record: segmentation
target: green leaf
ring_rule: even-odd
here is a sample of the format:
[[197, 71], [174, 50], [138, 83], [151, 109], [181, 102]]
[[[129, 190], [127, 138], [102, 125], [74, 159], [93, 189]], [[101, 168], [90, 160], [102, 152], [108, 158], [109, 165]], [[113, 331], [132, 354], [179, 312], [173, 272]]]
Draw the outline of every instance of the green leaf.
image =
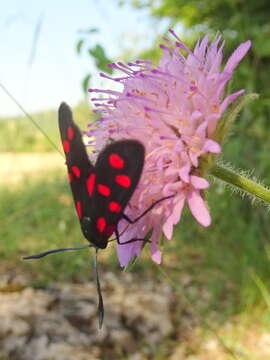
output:
[[90, 84], [91, 74], [87, 74], [84, 78], [82, 82], [82, 86], [84, 93], [87, 93], [87, 91], [90, 86]]
[[78, 33], [85, 34], [95, 33], [99, 32], [99, 29], [98, 28], [94, 28], [90, 27], [92, 28], [78, 30]]
[[106, 65], [112, 62], [112, 60], [107, 57], [105, 52], [102, 46], [98, 44], [94, 47], [90, 48], [88, 48], [88, 51], [89, 55], [93, 57], [96, 65], [98, 69], [105, 72], [109, 74], [113, 74], [113, 70]]
[[77, 54], [80, 54], [81, 52], [81, 50], [85, 40], [84, 39], [80, 39], [77, 43], [76, 46], [76, 50]]

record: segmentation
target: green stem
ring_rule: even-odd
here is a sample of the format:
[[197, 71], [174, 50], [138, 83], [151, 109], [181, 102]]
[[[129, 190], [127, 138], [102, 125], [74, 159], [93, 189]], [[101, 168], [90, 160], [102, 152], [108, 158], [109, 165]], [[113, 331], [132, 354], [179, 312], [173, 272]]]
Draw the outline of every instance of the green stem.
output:
[[242, 190], [257, 197], [258, 198], [270, 204], [270, 190], [263, 186], [233, 171], [218, 165], [216, 165], [211, 168], [210, 173], [217, 178]]

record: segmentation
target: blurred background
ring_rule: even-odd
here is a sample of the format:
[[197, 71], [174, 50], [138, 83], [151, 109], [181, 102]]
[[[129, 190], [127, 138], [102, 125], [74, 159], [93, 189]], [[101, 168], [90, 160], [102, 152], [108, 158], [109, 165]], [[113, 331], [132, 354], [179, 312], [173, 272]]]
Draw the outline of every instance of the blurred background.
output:
[[[119, 267], [113, 245], [100, 254], [100, 272], [106, 311], [104, 327], [99, 333], [96, 312], [97, 299], [93, 275], [91, 254], [86, 250], [81, 252], [57, 254], [38, 261], [21, 261], [22, 256], [58, 247], [85, 244], [79, 228], [67, 182], [64, 160], [0, 87], [0, 240], [0, 359], [76, 360], [85, 359], [162, 359], [179, 360], [270, 359], [270, 282], [269, 209], [261, 204], [256, 204], [214, 181], [207, 196], [213, 220], [211, 228], [203, 229], [186, 212], [177, 228], [172, 241], [163, 243], [163, 265], [157, 266], [150, 261], [147, 247], [133, 267], [124, 272]], [[83, 130], [94, 118], [86, 88], [112, 88], [114, 84], [98, 76], [100, 71], [110, 73], [107, 63], [117, 60], [128, 61], [145, 58], [157, 61], [161, 53], [158, 45], [169, 27], [173, 27], [182, 40], [191, 47], [197, 39], [207, 33], [213, 38], [220, 31], [226, 40], [225, 52], [226, 58], [240, 42], [250, 39], [253, 43], [252, 49], [239, 66], [230, 85], [230, 92], [241, 88], [261, 94], [259, 99], [246, 107], [236, 121], [233, 132], [223, 149], [224, 161], [244, 170], [270, 187], [269, 95], [270, 51], [270, 4], [267, 0], [194, 1], [176, 0], [79, 0], [75, 2], [57, 1], [12, 0], [0, 5], [0, 34], [1, 52], [0, 81], [31, 115], [48, 136], [60, 148], [57, 120], [57, 109], [61, 101], [67, 101], [73, 108], [75, 118]]]

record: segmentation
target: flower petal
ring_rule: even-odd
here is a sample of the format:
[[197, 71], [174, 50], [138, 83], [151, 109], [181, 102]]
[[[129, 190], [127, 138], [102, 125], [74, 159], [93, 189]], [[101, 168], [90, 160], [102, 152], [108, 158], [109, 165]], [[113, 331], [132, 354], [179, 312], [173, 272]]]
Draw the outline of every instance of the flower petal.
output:
[[154, 251], [152, 251], [151, 256], [152, 259], [155, 263], [160, 264], [161, 264], [162, 257], [162, 253], [161, 252], [156, 245], [156, 250]]
[[185, 202], [185, 198], [183, 197], [178, 197], [178, 198], [174, 207], [173, 212], [173, 224], [176, 225], [180, 220], [182, 213], [183, 207]]
[[195, 134], [200, 137], [203, 138], [205, 138], [205, 134], [207, 126], [208, 125], [206, 121], [203, 121], [198, 127], [196, 130]]
[[227, 96], [223, 101], [220, 107], [220, 111], [222, 115], [226, 109], [237, 97], [245, 92], [246, 91], [242, 89], [238, 91]]
[[215, 141], [210, 139], [207, 139], [205, 142], [203, 149], [203, 152], [219, 153], [221, 152], [221, 148], [219, 144]]
[[189, 175], [191, 167], [191, 164], [188, 162], [187, 162], [180, 168], [179, 173], [179, 175], [182, 180], [186, 182], [189, 182]]
[[173, 232], [173, 225], [172, 216], [170, 216], [165, 222], [163, 225], [163, 232], [168, 240], [171, 240]]
[[170, 183], [165, 185], [162, 193], [164, 197], [168, 196], [173, 195], [179, 191], [181, 189], [182, 183], [181, 181], [177, 181], [179, 182]]
[[207, 180], [201, 177], [200, 177], [193, 175], [189, 178], [191, 179], [191, 183], [194, 187], [196, 189], [207, 189], [210, 185]]
[[[142, 228], [142, 224], [141, 219], [139, 222], [135, 224], [131, 227], [126, 230], [122, 236], [121, 235], [120, 242], [123, 244], [117, 244], [117, 254], [120, 264], [121, 268], [127, 265], [133, 257], [141, 255], [140, 254], [143, 242], [141, 241], [132, 242], [127, 244], [124, 244], [124, 242], [128, 241], [133, 238], [141, 238], [140, 228], [141, 229]], [[126, 226], [125, 221], [121, 220], [119, 224], [119, 232], [122, 233]]]
[[236, 67], [246, 54], [250, 48], [252, 44], [253, 43], [249, 40], [245, 42], [240, 44], [234, 51], [228, 60], [226, 65], [224, 69], [224, 72], [233, 72]]
[[153, 230], [150, 240], [151, 242], [151, 256], [152, 260], [158, 264], [161, 264], [162, 254], [157, 245], [158, 241], [160, 237], [161, 232], [160, 230], [160, 226], [156, 226]]
[[211, 223], [211, 218], [208, 210], [203, 200], [200, 195], [199, 191], [195, 190], [191, 191], [190, 190], [189, 196], [188, 194], [187, 200], [190, 210], [192, 214], [195, 218], [201, 225], [206, 227], [210, 225]]
[[130, 243], [125, 245], [123, 245], [117, 244], [117, 254], [121, 268], [127, 265], [130, 261], [132, 258], [136, 256], [137, 252], [135, 248], [139, 242]]

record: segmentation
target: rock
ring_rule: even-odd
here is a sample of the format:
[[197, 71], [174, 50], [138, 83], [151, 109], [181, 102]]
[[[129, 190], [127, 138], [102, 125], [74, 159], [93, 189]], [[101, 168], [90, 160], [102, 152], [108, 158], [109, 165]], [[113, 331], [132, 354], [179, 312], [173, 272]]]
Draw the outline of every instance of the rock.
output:
[[[124, 354], [130, 354], [130, 359], [143, 359], [167, 336], [173, 331], [171, 315], [172, 289], [166, 284], [158, 283], [142, 282], [133, 274], [123, 273], [117, 276], [111, 273], [104, 273], [102, 277], [102, 285], [105, 308], [105, 316], [103, 329], [99, 332], [98, 327], [96, 285], [92, 282], [81, 284], [57, 284], [45, 290], [35, 290], [29, 287], [16, 292], [8, 292], [0, 293], [0, 356], [11, 358], [15, 360], [92, 360], [105, 358], [112, 359], [119, 359]], [[147, 341], [148, 346], [141, 346]]]

